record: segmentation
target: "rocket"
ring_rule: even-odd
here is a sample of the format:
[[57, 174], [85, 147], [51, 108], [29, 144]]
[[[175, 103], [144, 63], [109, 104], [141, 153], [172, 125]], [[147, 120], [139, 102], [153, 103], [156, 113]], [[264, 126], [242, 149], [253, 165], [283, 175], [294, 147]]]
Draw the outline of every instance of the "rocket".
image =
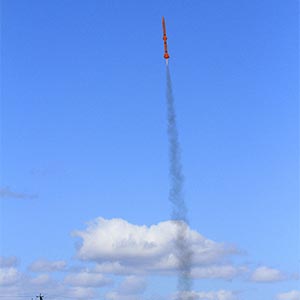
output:
[[162, 17], [162, 21], [163, 33], [164, 49], [164, 57], [166, 60], [167, 63], [169, 58], [170, 57], [168, 53], [167, 45], [167, 41], [166, 28], [165, 21], [164, 17]]

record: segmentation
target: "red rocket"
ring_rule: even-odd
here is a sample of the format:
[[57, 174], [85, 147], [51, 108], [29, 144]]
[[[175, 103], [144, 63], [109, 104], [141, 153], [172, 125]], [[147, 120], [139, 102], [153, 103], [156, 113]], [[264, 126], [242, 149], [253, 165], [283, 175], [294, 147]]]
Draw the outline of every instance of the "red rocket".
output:
[[170, 56], [169, 57], [167, 46], [167, 41], [166, 28], [165, 21], [164, 17], [162, 17], [162, 21], [163, 33], [164, 49], [164, 57], [167, 61], [168, 60]]

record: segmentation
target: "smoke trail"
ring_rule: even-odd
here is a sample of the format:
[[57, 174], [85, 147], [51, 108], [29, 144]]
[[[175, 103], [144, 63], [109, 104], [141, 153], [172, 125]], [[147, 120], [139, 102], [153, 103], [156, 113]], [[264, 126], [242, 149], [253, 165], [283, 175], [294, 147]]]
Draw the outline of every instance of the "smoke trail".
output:
[[177, 258], [179, 263], [178, 268], [178, 300], [182, 299], [181, 294], [186, 291], [190, 291], [192, 283], [190, 275], [191, 269], [192, 252], [188, 244], [186, 233], [188, 224], [187, 211], [183, 193], [183, 188], [184, 178], [182, 168], [180, 146], [178, 137], [178, 133], [176, 121], [176, 115], [174, 107], [174, 100], [170, 72], [168, 64], [166, 66], [167, 91], [166, 95], [167, 99], [168, 129], [169, 149], [170, 168], [169, 170], [170, 182], [169, 199], [172, 205], [172, 211], [171, 216], [173, 221], [176, 222], [177, 228], [176, 250]]

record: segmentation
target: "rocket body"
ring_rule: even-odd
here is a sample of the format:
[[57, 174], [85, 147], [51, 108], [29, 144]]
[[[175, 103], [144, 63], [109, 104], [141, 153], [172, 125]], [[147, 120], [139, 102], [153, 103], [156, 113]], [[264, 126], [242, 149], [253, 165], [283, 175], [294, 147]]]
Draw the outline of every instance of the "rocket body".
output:
[[166, 28], [165, 21], [164, 17], [162, 17], [162, 21], [163, 33], [164, 49], [164, 57], [167, 61], [168, 60], [170, 56], [169, 56], [168, 52], [167, 41]]

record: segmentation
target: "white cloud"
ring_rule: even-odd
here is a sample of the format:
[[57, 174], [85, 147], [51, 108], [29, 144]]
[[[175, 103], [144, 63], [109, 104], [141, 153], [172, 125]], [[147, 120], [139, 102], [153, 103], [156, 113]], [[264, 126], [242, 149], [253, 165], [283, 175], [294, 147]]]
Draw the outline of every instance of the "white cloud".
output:
[[51, 280], [49, 274], [42, 274], [34, 278], [30, 279], [30, 283], [34, 285], [40, 286], [41, 285], [49, 284]]
[[265, 266], [263, 266], [258, 268], [252, 273], [251, 280], [255, 282], [271, 282], [280, 281], [285, 279], [285, 277], [282, 273], [282, 272], [276, 269], [267, 267]]
[[21, 275], [16, 268], [12, 267], [7, 267], [9, 268], [0, 268], [0, 286], [12, 285], [16, 283], [21, 277]]
[[[163, 222], [150, 226], [142, 226], [131, 224], [121, 219], [113, 219], [109, 220], [98, 218], [89, 224], [85, 230], [74, 232], [75, 236], [80, 237], [82, 242], [77, 249], [77, 256], [83, 261], [96, 263], [90, 270], [81, 266], [76, 268], [67, 268], [66, 262], [61, 260], [53, 261], [42, 259], [33, 262], [29, 267], [29, 271], [42, 272], [38, 276], [32, 277], [33, 273], [23, 274], [14, 267], [18, 260], [14, 257], [0, 257], [0, 274], [0, 295], [29, 293], [33, 290], [40, 290], [50, 295], [52, 300], [57, 300], [62, 296], [71, 298], [75, 300], [90, 300], [94, 298], [101, 287], [109, 285], [113, 282], [105, 274], [125, 275], [124, 280], [115, 288], [105, 294], [105, 300], [140, 300], [146, 298], [143, 294], [147, 286], [144, 276], [149, 274], [170, 275], [176, 274], [178, 263], [175, 244], [177, 240], [177, 225], [172, 221]], [[187, 242], [193, 252], [191, 276], [194, 279], [206, 278], [211, 279], [218, 278], [229, 280], [246, 273], [255, 282], [270, 282], [282, 280], [289, 278], [277, 269], [262, 266], [258, 268], [251, 274], [247, 267], [231, 265], [228, 259], [232, 255], [238, 253], [234, 247], [208, 239], [192, 229], [186, 228]], [[226, 290], [215, 291], [194, 291], [182, 293], [179, 299], [186, 300], [237, 300], [239, 295], [235, 292]], [[292, 291], [276, 295], [278, 300], [299, 300], [299, 291]], [[49, 272], [64, 271], [68, 274], [62, 279], [57, 280], [50, 277]], [[60, 278], [59, 274], [51, 274], [52, 276], [56, 275]]]
[[[75, 299], [83, 299], [85, 300], [94, 298], [96, 293], [95, 294], [95, 289], [88, 287], [71, 287], [66, 293], [67, 297]], [[58, 294], [58, 299], [62, 299], [59, 296]]]
[[[216, 279], [221, 279], [230, 280], [238, 276], [245, 274], [249, 272], [248, 268], [243, 266], [235, 266], [227, 264], [226, 265], [222, 264], [217, 265], [210, 265], [199, 267], [193, 267], [191, 271], [191, 277], [194, 279], [201, 279], [205, 278]], [[118, 262], [105, 262], [107, 263], [97, 264], [94, 270], [96, 272], [111, 274], [122, 275], [137, 274], [141, 274], [145, 273], [145, 269], [137, 269], [133, 266], [126, 266], [122, 265]], [[151, 272], [151, 267], [149, 267], [147, 272]], [[162, 264], [159, 269], [162, 270]]]
[[110, 284], [112, 281], [101, 274], [85, 272], [79, 272], [81, 273], [76, 273], [67, 275], [64, 280], [65, 283], [72, 286], [85, 287], [101, 287]]
[[8, 187], [2, 187], [4, 188], [0, 188], [0, 198], [6, 198], [23, 199], [30, 199], [37, 198], [37, 195], [24, 193], [16, 192], [10, 189], [12, 188]]
[[212, 278], [210, 279], [216, 278], [220, 278], [228, 280], [230, 280], [239, 275], [247, 272], [249, 270], [245, 267], [237, 267], [230, 265], [210, 265], [212, 266], [201, 267], [197, 267], [192, 269], [191, 276], [196, 279], [199, 278]]
[[278, 294], [277, 297], [278, 300], [300, 300], [300, 290], [294, 290], [284, 293]]
[[7, 257], [1, 256], [0, 257], [0, 268], [14, 267], [17, 266], [18, 262], [18, 259], [14, 256]]
[[63, 297], [70, 298], [74, 300], [89, 300], [94, 299], [96, 292], [96, 288], [100, 287], [100, 278], [103, 283], [108, 281], [103, 275], [97, 274], [90, 274], [90, 277], [86, 276], [82, 272], [78, 274], [74, 274], [74, 277], [70, 276], [68, 284], [63, 280], [52, 279], [49, 274], [44, 273], [37, 276], [33, 277], [16, 269], [12, 267], [9, 268], [0, 268], [0, 295], [4, 298], [8, 295], [10, 300], [18, 300], [20, 299], [19, 295], [27, 295], [31, 298], [35, 298], [37, 291], [41, 291], [49, 296], [53, 300], [58, 300]]
[[[77, 255], [81, 260], [98, 262], [98, 270], [112, 272], [122, 274], [128, 273], [151, 272], [168, 272], [176, 270], [178, 266], [175, 243], [177, 239], [177, 227], [175, 223], [171, 221], [166, 221], [148, 227], [131, 224], [122, 219], [115, 219], [107, 220], [103, 218], [99, 218], [88, 224], [87, 230], [74, 232], [74, 235], [82, 238], [82, 242], [78, 249]], [[221, 261], [227, 256], [237, 252], [235, 248], [224, 244], [215, 242], [206, 238], [197, 232], [188, 228], [186, 232], [187, 241], [193, 253], [193, 266], [215, 264]]]
[[232, 291], [226, 290], [220, 290], [218, 291], [211, 291], [205, 292], [201, 291], [199, 292], [194, 291], [186, 292], [182, 292], [173, 296], [174, 299], [189, 300], [237, 300], [237, 293]]
[[[74, 300], [89, 300], [93, 299], [96, 294], [96, 289], [93, 287], [77, 286], [73, 286], [69, 285], [62, 281], [56, 280], [50, 278], [49, 274], [41, 274], [36, 277], [30, 277], [16, 270], [13, 272], [8, 272], [7, 268], [2, 274], [0, 270], [0, 291], [0, 295], [4, 297], [4, 296], [8, 295], [10, 300], [18, 300], [21, 298], [17, 295], [22, 295], [26, 294], [30, 297], [35, 298], [36, 295], [34, 291], [41, 291], [53, 300], [59, 300], [65, 297], [70, 298]], [[3, 275], [5, 276], [3, 279]]]
[[32, 263], [29, 267], [30, 270], [34, 272], [51, 272], [64, 270], [66, 267], [66, 262], [64, 261], [51, 261], [43, 259], [41, 259]]
[[135, 300], [142, 299], [142, 295], [145, 290], [147, 285], [145, 280], [143, 278], [135, 276], [127, 276], [115, 291], [108, 292], [105, 296], [105, 299], [110, 300]]
[[[138, 270], [135, 270], [135, 268], [128, 266], [125, 267], [118, 262], [117, 261], [115, 262], [106, 262], [99, 264], [97, 264], [95, 268], [95, 272], [111, 274], [120, 275], [128, 275], [134, 273], [138, 273]], [[143, 272], [143, 270], [142, 270], [139, 272]]]
[[129, 276], [124, 279], [124, 280], [120, 285], [118, 290], [119, 290], [120, 293], [128, 295], [139, 294], [144, 292], [146, 288], [147, 285], [145, 279], [140, 277], [134, 276]]
[[122, 295], [115, 291], [114, 292], [110, 292], [105, 295], [105, 299], [108, 300], [141, 300], [141, 296], [139, 295]]

